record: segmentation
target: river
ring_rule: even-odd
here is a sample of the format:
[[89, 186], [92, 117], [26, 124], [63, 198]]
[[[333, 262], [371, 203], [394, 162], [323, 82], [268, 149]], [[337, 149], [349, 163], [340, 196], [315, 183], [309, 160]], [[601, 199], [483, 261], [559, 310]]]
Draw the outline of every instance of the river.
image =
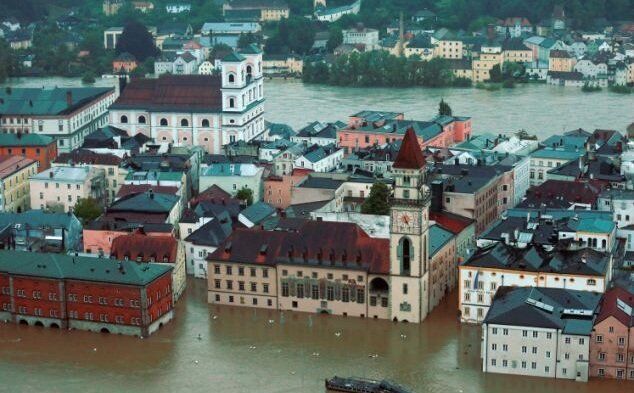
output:
[[[348, 116], [364, 109], [404, 112], [407, 119], [430, 120], [437, 112], [439, 100], [444, 99], [451, 105], [454, 114], [472, 117], [474, 132], [510, 133], [523, 129], [542, 138], [564, 131], [581, 128], [591, 131], [598, 128], [618, 130], [624, 132], [627, 126], [634, 121], [634, 94], [626, 95], [609, 92], [605, 88], [602, 92], [584, 93], [578, 88], [553, 86], [542, 84], [519, 84], [516, 88], [491, 91], [469, 88], [462, 89], [396, 88], [350, 88], [315, 85], [306, 85], [296, 80], [267, 80], [265, 84], [266, 108], [266, 120], [285, 123], [297, 129], [314, 120], [325, 121], [346, 120]], [[38, 87], [45, 86], [80, 86], [81, 80], [68, 78], [17, 78], [7, 81], [4, 85]], [[97, 85], [113, 85], [117, 81], [113, 79], [99, 79]]]
[[[586, 384], [542, 379], [485, 374], [480, 371], [480, 327], [459, 325], [456, 319], [456, 296], [452, 295], [431, 313], [423, 324], [397, 324], [387, 321], [213, 306], [207, 305], [205, 281], [191, 279], [184, 298], [176, 305], [176, 319], [148, 339], [74, 331], [62, 331], [8, 324], [0, 326], [0, 392], [139, 392], [143, 393], [172, 392], [322, 392], [324, 378], [336, 375], [393, 379], [421, 393], [538, 393], [619, 393], [634, 388], [634, 382], [595, 381]], [[295, 81], [266, 81], [268, 119], [299, 127], [310, 121], [343, 119], [361, 109], [405, 111], [407, 118], [427, 119], [433, 116], [440, 98], [444, 96], [457, 114], [473, 116], [476, 131], [507, 132], [523, 128], [541, 136], [571, 128], [614, 128], [622, 130], [634, 119], [634, 98], [605, 92], [586, 94], [576, 90], [534, 85], [493, 92], [471, 89], [441, 90], [419, 89], [357, 89], [305, 86]], [[29, 79], [9, 82], [14, 86], [65, 86], [78, 85], [79, 81], [56, 78], [49, 80]], [[115, 81], [98, 81], [105, 85]]]
[[[587, 384], [523, 377], [481, 374], [479, 355], [480, 327], [460, 325], [456, 319], [456, 297], [452, 295], [436, 309], [423, 324], [395, 324], [390, 321], [315, 315], [206, 305], [205, 281], [193, 279], [189, 281], [186, 296], [177, 304], [176, 319], [148, 339], [74, 331], [64, 331], [10, 324], [0, 326], [0, 392], [140, 392], [144, 393], [171, 392], [323, 392], [323, 378], [335, 375], [393, 379], [421, 393], [530, 393], [597, 393], [621, 393], [634, 386], [634, 382], [592, 381]], [[370, 358], [369, 354], [378, 354], [378, 358]]]

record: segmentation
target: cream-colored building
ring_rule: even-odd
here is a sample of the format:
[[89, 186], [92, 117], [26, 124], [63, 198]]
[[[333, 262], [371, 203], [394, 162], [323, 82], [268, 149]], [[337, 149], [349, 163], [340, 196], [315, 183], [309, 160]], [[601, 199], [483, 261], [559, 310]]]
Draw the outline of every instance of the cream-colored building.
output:
[[30, 207], [29, 177], [37, 173], [38, 162], [22, 156], [0, 156], [0, 211], [18, 213], [28, 210]]
[[124, 183], [125, 179], [128, 174], [128, 170], [119, 166], [123, 158], [113, 154], [103, 154], [84, 149], [78, 149], [68, 153], [60, 154], [56, 160], [52, 163], [52, 167], [91, 167], [102, 170], [105, 176], [105, 202], [107, 206], [114, 201], [119, 190]]
[[38, 209], [58, 209], [67, 212], [72, 212], [75, 205], [79, 200], [87, 198], [93, 198], [102, 204], [105, 202], [105, 175], [104, 170], [90, 167], [54, 167], [30, 177], [30, 194], [31, 208]]
[[478, 58], [474, 59], [472, 63], [473, 71], [473, 82], [483, 82], [490, 79], [490, 72], [493, 67], [497, 65], [502, 67], [503, 59], [501, 44], [496, 43], [492, 43], [488, 44], [483, 44]]
[[293, 74], [300, 75], [303, 71], [303, 60], [299, 57], [290, 55], [288, 56], [277, 56], [273, 55], [264, 57], [262, 64], [263, 73], [265, 76]]
[[549, 71], [568, 72], [572, 72], [576, 64], [576, 59], [568, 52], [564, 50], [551, 50], [549, 56]]
[[482, 336], [481, 353], [483, 372], [565, 379], [583, 382], [587, 381], [589, 372], [590, 340], [593, 327], [593, 321], [601, 296], [596, 293], [565, 289], [543, 288], [521, 288], [505, 286], [501, 288], [482, 326]]
[[431, 36], [431, 43], [435, 46], [434, 51], [434, 57], [439, 57], [447, 59], [459, 59], [463, 58], [463, 49], [464, 51], [463, 41], [457, 37], [455, 33], [445, 28], [441, 28]]
[[208, 258], [208, 301], [213, 304], [234, 305], [384, 319], [421, 323], [433, 308], [455, 284], [455, 236], [436, 225], [430, 227], [429, 214], [430, 194], [426, 179], [425, 162], [414, 132], [408, 131], [393, 166], [394, 188], [390, 217], [389, 239], [372, 238], [356, 224], [341, 222], [307, 221], [294, 231], [237, 230], [215, 251]]
[[227, 15], [227, 11], [260, 11], [260, 16], [259, 21], [263, 22], [278, 21], [284, 18], [288, 18], [290, 13], [290, 9], [287, 3], [281, 0], [231, 0], [223, 3], [223, 15]]

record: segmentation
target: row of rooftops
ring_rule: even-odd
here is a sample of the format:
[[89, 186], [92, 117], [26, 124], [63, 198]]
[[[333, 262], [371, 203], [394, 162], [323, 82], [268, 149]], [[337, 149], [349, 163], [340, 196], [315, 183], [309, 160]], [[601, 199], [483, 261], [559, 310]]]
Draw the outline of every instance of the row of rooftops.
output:
[[63, 116], [68, 115], [91, 102], [114, 92], [113, 88], [88, 87], [76, 88], [59, 88], [14, 88], [0, 89], [0, 112], [5, 116]]

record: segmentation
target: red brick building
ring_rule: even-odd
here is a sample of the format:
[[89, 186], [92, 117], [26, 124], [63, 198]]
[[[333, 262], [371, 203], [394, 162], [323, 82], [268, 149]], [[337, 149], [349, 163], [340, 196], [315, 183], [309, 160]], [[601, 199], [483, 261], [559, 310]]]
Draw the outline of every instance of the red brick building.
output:
[[142, 336], [148, 336], [173, 318], [172, 279], [170, 266], [117, 260], [2, 250], [0, 254], [0, 320], [30, 325]]
[[0, 133], [0, 155], [21, 155], [39, 162], [38, 172], [48, 169], [52, 161], [54, 161], [58, 154], [57, 145], [54, 139], [48, 136], [30, 133], [22, 134], [24, 133]]

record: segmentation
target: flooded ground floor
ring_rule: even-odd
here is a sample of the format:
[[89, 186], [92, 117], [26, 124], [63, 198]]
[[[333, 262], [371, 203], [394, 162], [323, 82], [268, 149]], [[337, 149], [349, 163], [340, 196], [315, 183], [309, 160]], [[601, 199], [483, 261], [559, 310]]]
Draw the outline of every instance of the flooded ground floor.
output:
[[587, 392], [620, 393], [634, 389], [634, 384], [614, 381], [592, 381], [587, 384], [530, 378], [481, 374], [479, 357], [480, 331], [478, 327], [460, 325], [456, 318], [456, 297], [450, 295], [423, 324], [405, 324], [379, 320], [277, 312], [251, 309], [209, 306], [206, 302], [205, 281], [191, 280], [185, 296], [178, 304], [175, 320], [148, 339], [75, 331], [64, 331], [7, 324], [0, 325], [0, 392], [7, 392], [289, 392], [324, 392], [324, 379], [333, 375], [388, 378], [410, 387], [416, 392], [537, 393]]

